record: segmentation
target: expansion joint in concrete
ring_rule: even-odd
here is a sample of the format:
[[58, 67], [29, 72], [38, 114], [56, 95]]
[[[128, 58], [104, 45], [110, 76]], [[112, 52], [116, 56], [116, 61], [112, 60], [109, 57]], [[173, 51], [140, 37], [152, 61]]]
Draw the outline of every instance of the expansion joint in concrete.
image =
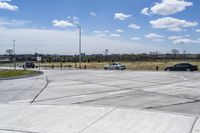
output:
[[192, 124], [192, 125], [191, 129], [189, 133], [193, 133], [194, 128], [196, 123], [198, 119], [198, 117], [197, 116]]
[[31, 104], [35, 102], [35, 101], [39, 96], [47, 87], [49, 83], [49, 81], [47, 75], [46, 76], [46, 84], [42, 90], [36, 95], [30, 103], [31, 103]]
[[117, 109], [118, 108], [115, 108], [113, 109], [102, 116], [89, 125], [78, 132], [79, 133], [81, 133], [86, 130], [97, 122], [99, 121], [111, 113]]

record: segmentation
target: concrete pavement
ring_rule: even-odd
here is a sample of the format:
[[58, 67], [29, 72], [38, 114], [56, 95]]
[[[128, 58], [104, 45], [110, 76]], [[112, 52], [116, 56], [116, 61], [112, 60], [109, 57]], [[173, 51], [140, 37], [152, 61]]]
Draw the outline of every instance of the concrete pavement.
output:
[[0, 80], [0, 103], [4, 103], [21, 102], [28, 102], [32, 101], [37, 94], [45, 87], [47, 83], [46, 81], [46, 77], [43, 75], [39, 76], [32, 77], [26, 78], [25, 78], [10, 80]]
[[200, 133], [200, 109], [200, 80], [200, 72], [173, 72], [123, 71], [84, 70], [44, 70], [45, 75], [38, 76], [24, 79], [19, 79], [8, 81], [0, 80], [0, 132], [28, 132], [26, 133], [39, 132], [44, 133], [49, 132], [60, 133], [64, 132], [71, 133], [114, 133], [161, 133]]
[[167, 114], [163, 113], [132, 109], [107, 108], [103, 107], [96, 107], [68, 106], [38, 105], [23, 105], [1, 105], [0, 108], [1, 112], [0, 115], [0, 132], [3, 131], [23, 132], [30, 133], [189, 133], [193, 124], [196, 119], [195, 117], [178, 115], [172, 114]]

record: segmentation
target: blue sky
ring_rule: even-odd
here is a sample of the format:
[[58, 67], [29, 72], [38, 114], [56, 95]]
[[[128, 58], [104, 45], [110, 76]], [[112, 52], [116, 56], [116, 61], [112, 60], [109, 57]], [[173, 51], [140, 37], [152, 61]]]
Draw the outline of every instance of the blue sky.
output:
[[109, 49], [109, 53], [140, 53], [154, 51], [159, 51], [163, 53], [169, 52], [174, 48], [181, 51], [185, 50], [190, 53], [200, 53], [200, 17], [198, 14], [200, 5], [200, 1], [196, 0], [128, 0], [124, 1], [108, 0], [45, 0], [0, 0], [0, 52], [1, 54], [5, 53], [5, 50], [12, 47], [12, 40], [15, 39], [18, 53], [34, 53], [36, 47], [40, 53], [71, 54], [78, 54], [78, 35], [77, 28], [71, 25], [68, 20], [72, 20], [81, 25], [83, 30], [83, 51], [87, 54], [103, 53], [104, 49]]

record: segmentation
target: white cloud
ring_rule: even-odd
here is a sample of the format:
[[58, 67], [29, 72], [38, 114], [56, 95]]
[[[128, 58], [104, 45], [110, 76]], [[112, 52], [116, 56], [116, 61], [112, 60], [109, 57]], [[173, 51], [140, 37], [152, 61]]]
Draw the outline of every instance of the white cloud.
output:
[[0, 26], [3, 27], [1, 26], [6, 27], [16, 28], [19, 27], [25, 27], [30, 24], [32, 23], [29, 21], [24, 20], [10, 19], [12, 20], [5, 18], [0, 18]]
[[121, 29], [117, 29], [116, 32], [117, 32], [121, 33], [125, 31]]
[[133, 15], [120, 13], [115, 13], [114, 15], [114, 19], [119, 20], [125, 20], [131, 17]]
[[182, 36], [171, 36], [167, 38], [172, 41], [173, 44], [189, 44], [200, 43], [200, 41], [199, 40], [195, 40], [189, 39], [190, 35], [186, 35]]
[[197, 29], [196, 32], [200, 32], [200, 29]]
[[92, 12], [89, 12], [90, 15], [95, 17], [96, 15], [97, 17], [96, 13], [95, 13], [91, 11]]
[[70, 17], [72, 16], [68, 16], [67, 19], [71, 20], [76, 21], [80, 18], [75, 16]]
[[163, 41], [164, 36], [163, 35], [159, 35], [154, 33], [150, 33], [146, 35], [145, 34], [145, 38], [152, 39], [154, 41]]
[[110, 31], [108, 30], [104, 30], [104, 33], [110, 33]]
[[98, 34], [103, 34], [110, 33], [110, 31], [106, 30], [102, 31], [98, 30], [94, 30], [96, 31], [93, 31], [93, 33]]
[[146, 15], [149, 14], [154, 14], [165, 15], [165, 16], [167, 15], [176, 14], [176, 13], [184, 11], [186, 8], [192, 6], [193, 4], [192, 2], [188, 2], [185, 0], [162, 0], [160, 3], [156, 2], [152, 7], [148, 8], [144, 8], [141, 13]]
[[191, 35], [186, 35], [184, 36], [171, 36], [167, 38], [170, 40], [176, 40], [185, 38], [189, 38], [190, 36]]
[[135, 29], [140, 29], [141, 27], [135, 24], [131, 24], [127, 26], [130, 28]]
[[102, 31], [93, 31], [93, 33], [98, 34], [102, 33]]
[[13, 0], [0, 0], [0, 2], [11, 2]]
[[120, 35], [118, 34], [112, 34], [109, 36], [114, 37], [120, 37]]
[[92, 32], [98, 37], [102, 37], [100, 38], [105, 37], [106, 37], [107, 34], [108, 36], [108, 33], [111, 33], [107, 30], [102, 31], [96, 30]]
[[73, 24], [67, 21], [63, 20], [53, 20], [52, 22], [53, 26], [58, 27], [64, 28], [69, 27], [73, 27]]
[[184, 38], [183, 36], [171, 36], [167, 38], [170, 40], [176, 40]]
[[136, 41], [141, 40], [141, 38], [139, 37], [132, 37], [131, 40]]
[[145, 8], [141, 10], [141, 14], [149, 16], [150, 15], [149, 10], [149, 8]]
[[9, 0], [1, 0], [0, 3], [0, 9], [4, 9], [14, 11], [18, 10], [18, 7], [16, 5], [12, 5], [7, 2], [12, 2]]
[[[8, 49], [13, 46], [11, 45], [14, 38], [16, 41], [17, 48], [16, 50], [17, 54], [22, 53], [30, 54], [28, 53], [34, 53], [36, 47], [37, 48], [39, 53], [48, 54], [48, 53], [55, 54], [66, 54], [64, 55], [78, 54], [78, 44], [77, 40], [78, 36], [77, 31], [61, 31], [57, 30], [39, 29], [27, 29], [29, 28], [24, 29], [20, 28], [16, 29], [4, 28], [0, 27], [0, 41], [1, 43], [0, 54], [4, 54], [6, 49]], [[141, 43], [137, 43], [129, 41], [121, 41], [117, 39], [109, 38], [100, 38], [96, 36], [86, 35], [83, 34], [82, 38], [83, 42], [82, 52], [86, 53], [87, 54], [101, 54], [105, 49], [109, 49], [111, 54], [112, 53], [139, 53], [153, 51], [154, 49], [158, 49], [159, 48], [153, 45], [145, 45]], [[159, 50], [163, 51], [165, 50], [163, 49], [159, 49]]]
[[78, 20], [79, 18], [75, 16], [71, 17], [75, 20]]
[[178, 19], [171, 17], [165, 17], [155, 20], [153, 20], [149, 22], [151, 24], [153, 28], [160, 29], [165, 29], [169, 31], [177, 31], [175, 32], [185, 30], [185, 28], [197, 26], [199, 24], [196, 22], [192, 22], [184, 20]]
[[182, 38], [174, 40], [173, 39], [173, 43], [176, 44], [195, 44], [200, 43], [200, 41], [198, 40], [194, 40], [186, 38]]
[[160, 38], [164, 38], [164, 36], [163, 35], [159, 35], [154, 33], [150, 33], [144, 36], [147, 38], [152, 39]]

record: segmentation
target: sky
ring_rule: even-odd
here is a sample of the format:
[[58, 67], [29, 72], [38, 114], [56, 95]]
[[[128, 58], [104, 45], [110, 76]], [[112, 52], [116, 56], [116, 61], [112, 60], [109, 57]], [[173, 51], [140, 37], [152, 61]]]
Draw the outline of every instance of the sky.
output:
[[[185, 50], [189, 53], [200, 53], [200, 16], [199, 14], [200, 0], [0, 0], [0, 54], [5, 54], [6, 49], [11, 49], [13, 41], [14, 39], [16, 43], [16, 53], [21, 54], [32, 54], [36, 52], [46, 54], [65, 54], [67, 55], [78, 54], [78, 29], [75, 24], [80, 25], [82, 29], [82, 53], [91, 54], [102, 54], [107, 49], [109, 50], [109, 54], [119, 54], [146, 53], [157, 51], [163, 53], [169, 53], [172, 49], [176, 49], [182, 52]], [[71, 23], [72, 20], [75, 23]]]

